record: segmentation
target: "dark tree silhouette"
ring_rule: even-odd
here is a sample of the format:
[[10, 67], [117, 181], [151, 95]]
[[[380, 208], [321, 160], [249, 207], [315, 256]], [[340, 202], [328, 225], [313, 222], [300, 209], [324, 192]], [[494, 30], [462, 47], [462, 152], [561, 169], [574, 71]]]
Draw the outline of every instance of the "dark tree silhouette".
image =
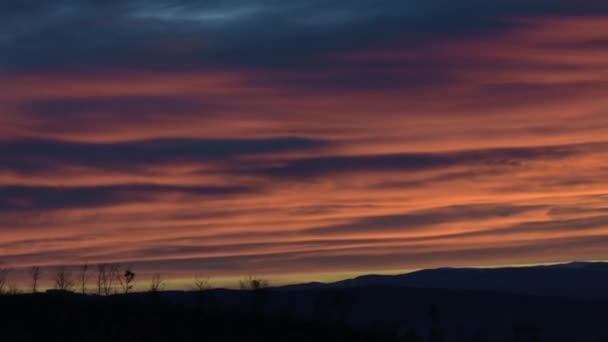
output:
[[37, 266], [32, 266], [34, 267], [31, 267], [29, 272], [31, 277], [31, 289], [32, 293], [36, 293], [38, 292], [39, 282], [41, 275], [41, 268]]
[[97, 291], [99, 295], [109, 295], [113, 293], [114, 286], [114, 282], [118, 277], [120, 273], [120, 264], [115, 263], [113, 264], [99, 264], [97, 267], [98, 274], [97, 275]]
[[134, 286], [135, 277], [135, 273], [131, 271], [131, 269], [127, 268], [122, 275], [118, 277], [119, 282], [125, 294], [128, 294], [130, 290], [132, 290]]
[[71, 270], [64, 267], [60, 267], [57, 271], [55, 275], [54, 284], [54, 289], [62, 291], [70, 291], [74, 288], [75, 282], [74, 282]]
[[87, 284], [89, 277], [88, 270], [89, 272], [89, 266], [87, 262], [80, 267], [80, 271], [78, 276], [80, 292], [85, 295], [87, 291]]
[[117, 263], [111, 263], [113, 264], [109, 264], [109, 274], [108, 279], [105, 290], [105, 294], [108, 295], [112, 294], [114, 292], [115, 294], [114, 287], [114, 281], [118, 279], [120, 275], [121, 264]]
[[201, 292], [206, 291], [212, 288], [209, 278], [197, 277], [196, 276], [193, 285], [194, 290]]
[[161, 291], [164, 287], [164, 283], [159, 273], [155, 273], [152, 275], [151, 284], [150, 282], [149, 292], [151, 292], [155, 293]]
[[105, 280], [107, 277], [107, 265], [105, 264], [101, 264], [97, 265], [97, 293], [98, 295], [102, 295], [104, 287]]
[[269, 282], [265, 279], [257, 277], [251, 276], [250, 276], [245, 279], [239, 281], [239, 287], [243, 290], [260, 290], [269, 287]]
[[5, 294], [7, 290], [8, 284], [7, 285], [8, 280], [9, 272], [10, 274], [11, 270], [10, 268], [0, 268], [0, 295]]

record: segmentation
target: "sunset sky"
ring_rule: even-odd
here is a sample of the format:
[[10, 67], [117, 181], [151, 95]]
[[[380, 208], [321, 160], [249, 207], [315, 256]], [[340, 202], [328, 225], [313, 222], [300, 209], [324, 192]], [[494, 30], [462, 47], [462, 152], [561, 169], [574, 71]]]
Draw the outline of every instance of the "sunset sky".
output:
[[157, 271], [174, 280], [200, 274], [219, 279], [259, 274], [283, 282], [305, 279], [324, 280], [366, 272], [395, 272], [429, 267], [508, 265], [608, 259], [608, 20], [608, 2], [604, 0], [246, 0], [58, 0], [4, 0], [0, 2], [0, 265], [17, 268], [121, 262], [144, 274]]

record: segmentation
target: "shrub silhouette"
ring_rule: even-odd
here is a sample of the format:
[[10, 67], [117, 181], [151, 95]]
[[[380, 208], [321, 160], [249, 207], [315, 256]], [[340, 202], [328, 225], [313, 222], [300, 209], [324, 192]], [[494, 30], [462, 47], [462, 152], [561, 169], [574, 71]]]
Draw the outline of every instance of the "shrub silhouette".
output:
[[118, 278], [119, 282], [125, 294], [128, 294], [130, 290], [132, 290], [134, 286], [135, 277], [135, 273], [130, 270], [132, 269], [126, 269], [120, 278], [119, 276]]
[[195, 291], [203, 292], [204, 291], [210, 290], [212, 287], [209, 278], [197, 277], [195, 277], [195, 279], [193, 283], [193, 287]]
[[249, 276], [249, 277], [240, 281], [239, 282], [239, 287], [243, 290], [260, 290], [269, 287], [269, 282], [265, 279], [252, 276]]

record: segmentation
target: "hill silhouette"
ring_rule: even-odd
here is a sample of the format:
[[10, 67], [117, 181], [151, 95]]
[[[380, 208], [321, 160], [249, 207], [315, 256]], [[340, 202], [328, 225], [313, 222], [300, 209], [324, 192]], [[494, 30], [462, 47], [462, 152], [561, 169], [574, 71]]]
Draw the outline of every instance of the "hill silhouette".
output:
[[608, 298], [608, 263], [600, 262], [573, 262], [565, 264], [542, 266], [495, 268], [445, 268], [424, 270], [400, 275], [369, 275], [327, 284], [315, 283], [287, 286], [283, 288], [287, 289], [328, 288], [341, 288], [371, 286], [379, 286], [446, 289], [475, 290], [481, 291], [575, 298]]

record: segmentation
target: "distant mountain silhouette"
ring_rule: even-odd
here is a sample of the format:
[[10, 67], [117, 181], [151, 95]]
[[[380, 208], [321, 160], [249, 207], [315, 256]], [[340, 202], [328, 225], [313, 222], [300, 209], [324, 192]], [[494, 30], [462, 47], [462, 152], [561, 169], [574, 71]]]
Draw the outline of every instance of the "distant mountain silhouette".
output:
[[544, 266], [493, 268], [445, 268], [424, 270], [400, 275], [368, 275], [328, 284], [314, 283], [295, 285], [283, 287], [285, 289], [344, 288], [378, 286], [470, 290], [560, 297], [579, 298], [608, 298], [608, 263], [596, 262], [572, 262], [574, 263]]

